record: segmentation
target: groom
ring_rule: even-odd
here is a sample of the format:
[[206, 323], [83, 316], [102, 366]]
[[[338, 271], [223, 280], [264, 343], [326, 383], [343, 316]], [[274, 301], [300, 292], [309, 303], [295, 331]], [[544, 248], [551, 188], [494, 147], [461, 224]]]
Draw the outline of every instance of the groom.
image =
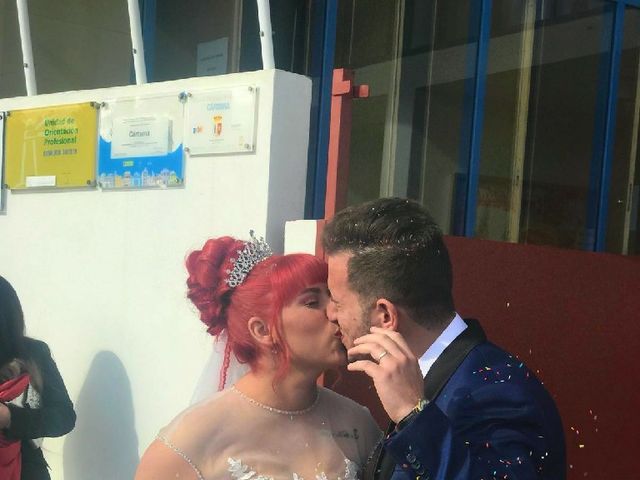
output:
[[329, 265], [329, 286], [332, 301], [328, 309], [329, 319], [340, 326], [350, 359], [349, 370], [363, 372], [372, 378], [376, 391], [392, 423], [380, 449], [374, 456], [364, 477], [368, 479], [404, 479], [459, 480], [530, 479], [561, 480], [566, 476], [564, 435], [559, 414], [551, 397], [535, 376], [515, 358], [500, 348], [488, 342], [478, 321], [462, 319], [455, 311], [452, 295], [452, 269], [440, 228], [418, 203], [405, 199], [385, 198], [347, 208], [336, 215], [325, 227], [323, 242]]

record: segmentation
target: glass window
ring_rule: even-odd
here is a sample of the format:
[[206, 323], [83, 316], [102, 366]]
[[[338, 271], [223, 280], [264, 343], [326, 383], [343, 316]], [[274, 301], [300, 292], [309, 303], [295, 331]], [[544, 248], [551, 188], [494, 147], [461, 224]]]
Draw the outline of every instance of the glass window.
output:
[[640, 34], [640, 9], [627, 8], [624, 21], [623, 42], [619, 80], [616, 123], [608, 207], [608, 224], [606, 240], [606, 250], [613, 253], [640, 254], [639, 215], [638, 203], [640, 199], [640, 156], [638, 147], [640, 124]]
[[[507, 0], [496, 0], [490, 43], [476, 223], [476, 235], [485, 238], [593, 250], [595, 237], [595, 212], [589, 209], [596, 197], [602, 151], [596, 140], [603, 133], [600, 112], [605, 98], [598, 90], [608, 63], [614, 3], [603, 1], [562, 0], [541, 5], [533, 0], [514, 3]], [[536, 22], [536, 7], [540, 8]]]
[[460, 206], [464, 204], [467, 167], [464, 138], [468, 138], [465, 110], [465, 98], [472, 83], [477, 44], [476, 11], [468, 0], [452, 0], [445, 2], [408, 1], [378, 2], [375, 8], [370, 8], [370, 2], [340, 2], [335, 66], [354, 69], [356, 83], [370, 85], [370, 98], [354, 101], [351, 141], [350, 171], [359, 173], [349, 177], [349, 204], [389, 194], [407, 196], [423, 201], [446, 232], [454, 232], [462, 217]]
[[[307, 53], [309, 50], [310, 18], [311, 0], [270, 0], [270, 7], [273, 36], [274, 60], [277, 69], [302, 74], [308, 74], [309, 61]], [[255, 28], [249, 30], [242, 38], [251, 37], [257, 45], [257, 57], [261, 59], [258, 34], [257, 13], [253, 14], [256, 22]], [[253, 11], [257, 12], [255, 0], [245, 0]], [[262, 60], [252, 68], [246, 68], [242, 71], [262, 69]], [[243, 47], [243, 57], [248, 56]]]
[[398, 42], [399, 1], [376, 2], [376, 8], [371, 8], [372, 1], [347, 0], [338, 2], [338, 14], [334, 68], [347, 68], [355, 71], [355, 83], [370, 85], [370, 98], [353, 100], [350, 162], [349, 169], [358, 175], [350, 175], [348, 189], [348, 203], [354, 203], [380, 197], [381, 172], [385, 145], [388, 141], [388, 133], [386, 129], [391, 113], [391, 105], [394, 95], [394, 87], [391, 80], [396, 68], [395, 62]]
[[[152, 81], [160, 81], [262, 69], [261, 47], [256, 0], [156, 0], [155, 25], [155, 36], [147, 35], [145, 41], [151, 45], [152, 53], [148, 55]], [[303, 74], [307, 71], [308, 30], [309, 0], [271, 0], [270, 5], [274, 53], [276, 68]], [[155, 20], [146, 19], [149, 23]]]
[[527, 135], [519, 226], [519, 242], [592, 250], [595, 242], [594, 212], [588, 212], [588, 205], [593, 202], [599, 175], [598, 165], [602, 152], [598, 150], [596, 140], [602, 133], [597, 114], [602, 99], [598, 89], [608, 62], [613, 3], [601, 1], [564, 0], [559, 16], [537, 22], [534, 34], [534, 45], [527, 127]]
[[[434, 2], [430, 13], [431, 37], [422, 56], [406, 55], [403, 64], [403, 74], [413, 77], [412, 89], [415, 93], [414, 99], [405, 98], [399, 102], [399, 117], [406, 119], [413, 118], [415, 132], [419, 137], [411, 141], [413, 151], [404, 154], [404, 145], [399, 132], [395, 150], [396, 154], [395, 181], [399, 182], [404, 175], [408, 183], [407, 195], [421, 201], [431, 212], [446, 233], [462, 234], [467, 187], [471, 110], [471, 100], [474, 87], [479, 21], [479, 2], [457, 1]], [[422, 72], [412, 72], [411, 62], [418, 60], [424, 62]], [[395, 192], [402, 193], [397, 184]], [[398, 131], [405, 127], [400, 123]], [[409, 169], [401, 168], [408, 163]]]
[[[239, 71], [239, 54], [242, 2], [235, 0], [156, 0], [155, 38], [145, 37], [146, 43], [152, 42], [152, 53], [149, 61], [152, 81], [161, 81], [200, 76], [222, 74]], [[145, 23], [153, 20], [145, 18]]]
[[[141, 15], [148, 81], [160, 81], [261, 69], [262, 63], [256, 0], [140, 0]], [[31, 0], [28, 5], [38, 93], [48, 93], [80, 89], [88, 89], [131, 84], [135, 82], [127, 5], [127, 1], [111, 2], [96, 0]], [[271, 0], [270, 5], [276, 68], [306, 74], [308, 70], [310, 0]], [[26, 94], [15, 2], [0, 0], [0, 98]]]
[[19, 96], [26, 95], [26, 90], [21, 47], [17, 16], [16, 5], [16, 1], [0, 1], [0, 98]]
[[[595, 247], [598, 195], [601, 180], [606, 93], [615, 2], [604, 0], [522, 0], [493, 0], [476, 211], [476, 237], [590, 250]], [[370, 98], [353, 100], [350, 167], [348, 198], [349, 204], [388, 195], [408, 196], [422, 201], [447, 233], [462, 234], [467, 195], [470, 131], [479, 21], [479, 3], [462, 0], [443, 2], [403, 1], [385, 2], [372, 9], [367, 1], [339, 1], [335, 67], [354, 69], [356, 84], [369, 84]], [[614, 252], [638, 251], [639, 206], [640, 56], [640, 10], [629, 7], [626, 14], [608, 221], [607, 249]]]
[[132, 65], [131, 44], [127, 6], [126, 2], [108, 2], [97, 0], [29, 0], [28, 5], [38, 93], [48, 93], [64, 91], [126, 85], [132, 82]]
[[531, 70], [533, 47], [533, 29], [536, 13], [536, 0], [514, 2], [510, 0], [495, 0], [493, 10], [488, 57], [484, 123], [482, 140], [477, 202], [476, 235], [482, 238], [517, 241], [519, 234], [518, 226], [521, 195], [521, 185], [527, 127], [529, 99], [531, 88]]

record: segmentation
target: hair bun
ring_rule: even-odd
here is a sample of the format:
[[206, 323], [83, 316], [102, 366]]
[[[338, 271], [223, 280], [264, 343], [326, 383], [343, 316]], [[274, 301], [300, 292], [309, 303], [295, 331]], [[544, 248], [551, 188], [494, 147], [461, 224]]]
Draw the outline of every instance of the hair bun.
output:
[[230, 259], [237, 257], [237, 251], [244, 247], [244, 242], [230, 237], [221, 237], [207, 240], [201, 250], [197, 250], [190, 253], [187, 258], [186, 263], [188, 274], [187, 285], [188, 289], [187, 296], [199, 310], [201, 321], [208, 326], [208, 332], [213, 335], [219, 334], [226, 327], [226, 319], [225, 310], [229, 300], [231, 289], [224, 280], [228, 275], [226, 271], [231, 264]]

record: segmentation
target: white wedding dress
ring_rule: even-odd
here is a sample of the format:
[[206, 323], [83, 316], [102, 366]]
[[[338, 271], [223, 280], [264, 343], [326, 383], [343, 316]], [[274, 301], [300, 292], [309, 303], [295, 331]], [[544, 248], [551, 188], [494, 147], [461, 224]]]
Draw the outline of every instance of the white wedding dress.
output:
[[297, 411], [283, 411], [258, 403], [232, 386], [189, 408], [160, 432], [158, 438], [192, 467], [198, 478], [204, 480], [355, 480], [368, 460], [381, 436], [381, 432], [366, 408], [328, 389], [319, 387], [316, 401], [308, 409]]

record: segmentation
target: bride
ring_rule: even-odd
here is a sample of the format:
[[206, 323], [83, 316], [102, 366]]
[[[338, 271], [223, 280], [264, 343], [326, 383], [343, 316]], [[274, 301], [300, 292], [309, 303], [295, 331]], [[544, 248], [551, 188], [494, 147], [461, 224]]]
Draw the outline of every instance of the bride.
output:
[[[341, 341], [341, 332], [326, 318], [325, 309], [328, 300], [326, 263], [308, 254], [272, 255], [265, 241], [254, 239], [253, 234], [250, 242], [244, 242], [228, 237], [208, 240], [201, 250], [192, 252], [187, 260], [188, 280], [188, 296], [197, 308], [210, 334], [217, 336], [226, 331], [227, 339], [219, 391], [178, 415], [158, 436], [143, 455], [136, 476], [136, 480], [201, 479], [269, 480], [273, 479], [310, 480], [356, 480], [380, 438], [380, 432], [367, 409], [315, 383], [322, 371], [346, 364], [346, 352]], [[240, 363], [249, 364], [250, 370], [233, 385], [223, 390], [232, 353]]]

